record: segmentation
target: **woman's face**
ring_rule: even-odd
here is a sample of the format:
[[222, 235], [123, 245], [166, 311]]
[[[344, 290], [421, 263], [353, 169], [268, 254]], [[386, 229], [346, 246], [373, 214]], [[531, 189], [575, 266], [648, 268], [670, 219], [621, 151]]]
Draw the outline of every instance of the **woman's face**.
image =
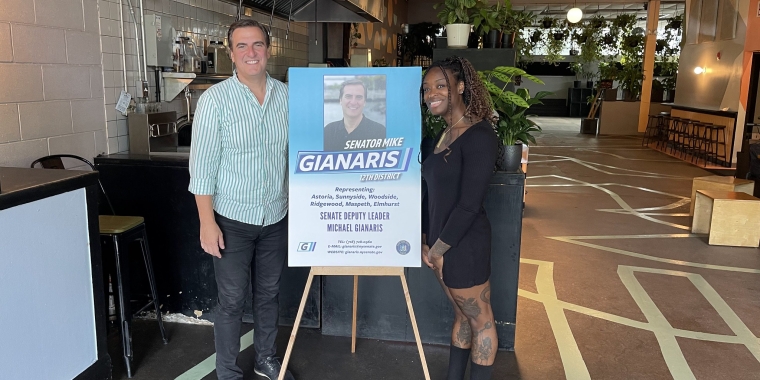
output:
[[464, 89], [464, 83], [460, 81], [456, 86], [451, 88], [451, 106], [448, 101], [449, 91], [449, 84], [446, 78], [453, 82], [454, 74], [450, 71], [446, 72], [447, 76], [444, 76], [443, 69], [436, 67], [427, 72], [423, 80], [422, 88], [423, 92], [423, 99], [433, 115], [445, 115], [449, 110], [450, 106], [456, 107], [462, 104], [462, 97], [461, 93]]

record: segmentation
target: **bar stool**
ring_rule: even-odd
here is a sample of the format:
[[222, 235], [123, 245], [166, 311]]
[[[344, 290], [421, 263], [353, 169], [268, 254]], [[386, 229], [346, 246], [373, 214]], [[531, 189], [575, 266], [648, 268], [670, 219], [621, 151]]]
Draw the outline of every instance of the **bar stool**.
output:
[[668, 138], [666, 144], [666, 152], [668, 147], [670, 148], [670, 153], [673, 154], [681, 151], [681, 137], [683, 133], [682, 128], [683, 128], [682, 124], [686, 120], [679, 117], [671, 117], [668, 126]]
[[[117, 216], [99, 215], [101, 242], [103, 246], [112, 245], [114, 253], [110, 268], [115, 268], [117, 291], [117, 307], [119, 311], [119, 321], [121, 333], [123, 353], [128, 378], [132, 377], [132, 363], [133, 356], [131, 334], [131, 323], [133, 314], [137, 314], [152, 306], [156, 314], [160, 331], [164, 344], [169, 343], [164, 327], [159, 306], [151, 257], [143, 218], [134, 216]], [[128, 258], [129, 252], [129, 243], [139, 242], [141, 249], [150, 287], [151, 300], [136, 312], [132, 314], [130, 303], [129, 262]]]
[[684, 123], [685, 125], [682, 137], [682, 148], [684, 152], [684, 159], [688, 154], [691, 158], [690, 160], [693, 164], [701, 153], [701, 145], [700, 128], [701, 122], [693, 120], [688, 120]]
[[648, 146], [653, 140], [657, 141], [659, 137], [658, 134], [658, 128], [660, 123], [663, 118], [663, 115], [649, 115], [648, 121], [642, 141], [642, 146]]
[[707, 148], [705, 151], [705, 166], [707, 166], [707, 162], [711, 161], [718, 165], [718, 159], [719, 149], [722, 145], [724, 155], [726, 152], [725, 129], [727, 128], [723, 125], [710, 124], [706, 123], [704, 137], [706, 142]]

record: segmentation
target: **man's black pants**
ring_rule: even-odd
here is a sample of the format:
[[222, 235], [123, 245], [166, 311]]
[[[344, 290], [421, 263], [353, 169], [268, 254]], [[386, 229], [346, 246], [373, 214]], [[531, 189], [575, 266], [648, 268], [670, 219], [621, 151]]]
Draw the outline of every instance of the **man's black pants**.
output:
[[214, 325], [216, 355], [216, 372], [219, 380], [243, 379], [243, 373], [237, 362], [240, 346], [240, 339], [243, 311], [250, 284], [254, 283], [253, 305], [254, 321], [254, 346], [257, 361], [274, 356], [276, 351], [275, 339], [278, 331], [279, 305], [278, 298], [280, 280], [287, 256], [287, 216], [277, 223], [268, 226], [252, 225], [232, 220], [216, 213], [216, 221], [222, 232], [225, 248], [221, 251], [222, 259], [213, 258], [214, 268], [218, 291], [218, 302]]

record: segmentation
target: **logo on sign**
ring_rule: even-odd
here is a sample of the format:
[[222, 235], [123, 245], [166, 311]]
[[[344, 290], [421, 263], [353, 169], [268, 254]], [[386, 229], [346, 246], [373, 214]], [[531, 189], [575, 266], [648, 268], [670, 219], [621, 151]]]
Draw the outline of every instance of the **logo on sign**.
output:
[[399, 242], [398, 242], [396, 246], [397, 252], [402, 255], [405, 255], [409, 253], [411, 249], [411, 247], [410, 243], [404, 240], [403, 240]]
[[316, 242], [300, 242], [298, 246], [297, 252], [311, 252], [315, 250]]

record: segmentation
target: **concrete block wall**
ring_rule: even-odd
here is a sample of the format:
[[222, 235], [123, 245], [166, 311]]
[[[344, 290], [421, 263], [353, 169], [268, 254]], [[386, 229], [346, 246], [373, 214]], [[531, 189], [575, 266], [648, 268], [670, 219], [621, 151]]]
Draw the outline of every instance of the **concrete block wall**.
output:
[[[178, 36], [190, 37], [197, 46], [203, 46], [204, 41], [219, 40], [224, 42], [229, 25], [235, 20], [237, 13], [237, 5], [219, 0], [143, 0], [146, 15], [153, 14], [161, 15], [163, 19], [169, 19]], [[118, 0], [100, 0], [101, 6], [103, 61], [108, 138], [108, 149], [110, 153], [129, 151], [127, 119], [114, 109], [120, 93], [124, 87], [119, 25]], [[288, 67], [297, 66], [308, 66], [308, 33], [306, 24], [293, 22], [286, 41], [287, 20], [275, 18], [272, 23], [272, 56], [269, 61], [267, 68], [271, 76], [284, 81]], [[124, 25], [127, 78], [127, 87], [130, 94], [137, 96], [138, 66], [134, 26], [127, 4], [127, 0], [122, 0], [124, 11]], [[184, 96], [182, 93], [172, 100], [164, 99], [162, 111], [176, 111], [179, 118], [187, 113]], [[246, 8], [243, 17], [256, 19], [268, 26], [270, 15], [262, 12]], [[151, 67], [146, 74], [150, 85], [150, 99], [155, 101], [155, 72]], [[191, 107], [192, 113], [202, 91], [193, 91]], [[141, 34], [139, 12], [135, 8], [139, 30]], [[132, 0], [132, 5], [136, 8], [140, 0]]]
[[[104, 106], [103, 75], [101, 57], [98, 0], [1, 0], [0, 5], [0, 166], [28, 167], [34, 159], [50, 154], [69, 153], [91, 159], [99, 153], [106, 152], [106, 112]], [[82, 164], [66, 162], [74, 167]]]

